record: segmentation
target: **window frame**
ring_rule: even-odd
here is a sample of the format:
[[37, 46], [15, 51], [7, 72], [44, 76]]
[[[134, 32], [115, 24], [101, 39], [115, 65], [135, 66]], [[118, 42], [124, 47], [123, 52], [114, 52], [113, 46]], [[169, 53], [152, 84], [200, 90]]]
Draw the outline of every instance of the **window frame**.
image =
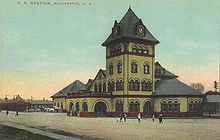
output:
[[137, 62], [132, 62], [131, 65], [131, 73], [138, 73], [138, 66]]

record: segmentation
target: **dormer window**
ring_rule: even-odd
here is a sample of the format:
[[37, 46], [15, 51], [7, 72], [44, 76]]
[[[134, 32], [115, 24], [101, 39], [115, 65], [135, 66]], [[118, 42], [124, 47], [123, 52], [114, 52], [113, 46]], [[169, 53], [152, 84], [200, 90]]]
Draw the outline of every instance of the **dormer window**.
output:
[[99, 79], [102, 79], [102, 75], [99, 75]]
[[157, 68], [155, 73], [157, 74], [161, 74], [161, 69]]
[[116, 26], [112, 28], [112, 34], [113, 38], [117, 37], [119, 34], [119, 28]]
[[117, 55], [121, 53], [122, 51], [122, 47], [118, 44], [111, 46], [110, 49], [110, 56]]

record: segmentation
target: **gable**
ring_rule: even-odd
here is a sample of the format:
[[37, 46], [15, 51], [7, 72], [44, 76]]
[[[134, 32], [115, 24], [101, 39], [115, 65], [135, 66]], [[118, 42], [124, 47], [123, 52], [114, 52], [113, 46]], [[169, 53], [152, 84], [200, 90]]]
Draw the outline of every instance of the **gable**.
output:
[[94, 86], [100, 83], [102, 83], [106, 81], [106, 70], [104, 70], [100, 69], [96, 75], [89, 89], [90, 91], [94, 91]]

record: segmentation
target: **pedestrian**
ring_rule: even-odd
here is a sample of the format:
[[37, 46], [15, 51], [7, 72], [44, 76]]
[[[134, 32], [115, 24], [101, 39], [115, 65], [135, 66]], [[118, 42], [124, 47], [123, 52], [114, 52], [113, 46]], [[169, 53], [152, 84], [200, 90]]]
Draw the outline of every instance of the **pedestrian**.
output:
[[158, 117], [159, 123], [160, 125], [161, 122], [161, 115], [160, 113]]
[[120, 115], [117, 115], [117, 119], [116, 122], [119, 122], [120, 120]]
[[124, 122], [126, 122], [126, 117], [127, 117], [126, 113], [124, 113]]
[[141, 116], [140, 112], [137, 116], [139, 124], [141, 121]]
[[18, 117], [18, 110], [16, 110], [16, 115], [14, 116]]
[[154, 114], [153, 113], [152, 118], [153, 123], [155, 118]]
[[161, 113], [159, 116], [159, 124], [163, 123], [162, 118], [163, 120], [162, 116], [163, 117]]
[[121, 113], [120, 116], [120, 122], [123, 122], [123, 117]]
[[7, 109], [6, 114], [7, 117], [9, 113]]

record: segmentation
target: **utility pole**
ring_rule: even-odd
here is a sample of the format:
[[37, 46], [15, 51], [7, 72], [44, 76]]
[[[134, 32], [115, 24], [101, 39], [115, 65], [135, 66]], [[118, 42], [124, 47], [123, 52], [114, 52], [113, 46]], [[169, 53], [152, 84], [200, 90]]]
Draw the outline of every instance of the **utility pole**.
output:
[[214, 86], [215, 92], [217, 92], [218, 86], [218, 82], [216, 81], [214, 81]]
[[219, 93], [220, 91], [220, 48], [219, 50], [219, 69], [218, 67], [219, 71], [219, 73], [218, 71], [219, 77], [217, 86], [219, 89]]

